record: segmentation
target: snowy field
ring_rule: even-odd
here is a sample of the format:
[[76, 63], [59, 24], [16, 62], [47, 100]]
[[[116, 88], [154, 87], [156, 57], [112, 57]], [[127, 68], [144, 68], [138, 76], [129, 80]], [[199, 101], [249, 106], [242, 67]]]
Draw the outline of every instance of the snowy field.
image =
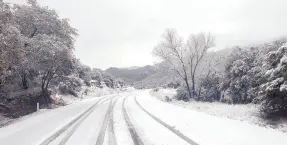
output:
[[259, 105], [252, 104], [240, 105], [242, 104], [236, 105], [231, 105], [219, 102], [215, 102], [211, 103], [207, 102], [203, 102], [189, 101], [191, 102], [178, 101], [174, 99], [174, 95], [176, 94], [176, 90], [174, 89], [160, 89], [156, 92], [150, 89], [150, 94], [158, 99], [162, 101], [165, 101], [165, 96], [167, 96], [172, 99], [171, 104], [183, 107], [184, 108], [190, 109], [216, 116], [226, 118], [242, 121], [261, 126], [264, 126], [270, 128], [274, 128], [284, 132], [287, 132], [287, 119], [281, 119], [275, 122], [275, 121], [264, 120], [264, 119], [260, 117], [259, 110]]

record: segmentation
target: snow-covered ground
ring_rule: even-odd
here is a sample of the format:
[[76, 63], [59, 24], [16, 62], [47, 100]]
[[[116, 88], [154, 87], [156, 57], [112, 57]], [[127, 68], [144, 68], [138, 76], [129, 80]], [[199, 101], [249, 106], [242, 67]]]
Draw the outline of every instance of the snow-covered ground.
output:
[[160, 100], [165, 101], [165, 96], [167, 96], [172, 99], [171, 104], [183, 107], [184, 108], [190, 109], [216, 116], [226, 118], [243, 121], [247, 122], [251, 124], [262, 126], [264, 126], [277, 129], [284, 132], [287, 132], [287, 117], [286, 119], [282, 119], [275, 121], [266, 120], [260, 117], [259, 109], [259, 105], [252, 104], [248, 104], [244, 105], [245, 104], [232, 105], [219, 102], [211, 102], [213, 103], [206, 102], [202, 102], [192, 101], [188, 102], [180, 101], [175, 100], [174, 97], [176, 94], [176, 90], [174, 89], [159, 89], [159, 90], [155, 92], [152, 90], [150, 90], [150, 94]]
[[66, 106], [54, 109], [53, 110], [35, 114], [36, 115], [27, 116], [20, 120], [8, 126], [4, 127], [0, 129], [0, 140], [1, 144], [13, 144], [17, 145], [20, 144], [24, 144], [31, 145], [31, 143], [34, 143], [40, 139], [46, 136], [52, 132], [57, 128], [59, 128], [71, 120], [76, 116], [80, 114], [92, 105], [98, 98], [96, 98], [91, 100], [87, 99], [78, 103], [73, 104]]
[[[150, 97], [143, 94], [140, 94], [143, 96], [138, 96], [138, 94], [131, 97], [129, 97], [126, 103], [128, 112], [131, 117], [131, 121], [134, 125], [139, 135], [139, 137], [145, 144], [154, 145], [188, 145], [188, 143], [183, 140], [165, 127], [160, 124], [155, 120], [149, 116], [149, 115], [142, 111], [140, 107], [136, 104], [133, 97]], [[168, 113], [164, 111], [163, 114], [168, 114]], [[143, 102], [145, 107], [145, 103], [147, 102]]]
[[250, 123], [237, 120], [230, 119], [223, 117], [218, 117], [194, 110], [184, 108], [167, 103], [159, 100], [153, 97], [147, 97], [151, 94], [147, 91], [144, 93], [140, 93], [137, 98], [147, 110], [159, 118], [163, 121], [181, 132], [192, 139], [196, 142], [201, 145], [252, 145], [256, 144], [261, 145], [287, 145], [287, 133], [284, 133], [278, 130], [273, 129], [250, 124]]
[[0, 144], [11, 145], [57, 145], [61, 144], [70, 145], [107, 145], [111, 144], [124, 145], [185, 145], [189, 144], [194, 145], [287, 145], [287, 134], [274, 129], [256, 126], [245, 122], [211, 115], [194, 110], [181, 107], [161, 101], [150, 95], [149, 90], [136, 90], [118, 93], [101, 97], [93, 97], [76, 102], [66, 106], [42, 112], [36, 113], [6, 127], [0, 128]]

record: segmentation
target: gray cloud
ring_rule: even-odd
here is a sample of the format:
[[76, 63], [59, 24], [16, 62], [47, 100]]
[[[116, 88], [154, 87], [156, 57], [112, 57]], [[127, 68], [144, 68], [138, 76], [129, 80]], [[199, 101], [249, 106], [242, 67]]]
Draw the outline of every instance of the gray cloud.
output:
[[[247, 45], [261, 43], [287, 34], [287, 8], [286, 10], [287, 0], [274, 0], [270, 1], [266, 0], [120, 0], [60, 0], [40, 0], [41, 3], [57, 10], [61, 17], [66, 17], [70, 19], [72, 25], [78, 29], [80, 34], [77, 40], [76, 47], [76, 55], [85, 63], [93, 67], [105, 68], [113, 66], [124, 67], [139, 65], [152, 64], [153, 60], [151, 53], [153, 47], [160, 41], [160, 37], [165, 28], [176, 28], [180, 34], [186, 37], [190, 34], [202, 31], [209, 31], [216, 35], [217, 41], [217, 48], [223, 48], [238, 45]], [[9, 0], [10, 2], [23, 3], [23, 0]]]

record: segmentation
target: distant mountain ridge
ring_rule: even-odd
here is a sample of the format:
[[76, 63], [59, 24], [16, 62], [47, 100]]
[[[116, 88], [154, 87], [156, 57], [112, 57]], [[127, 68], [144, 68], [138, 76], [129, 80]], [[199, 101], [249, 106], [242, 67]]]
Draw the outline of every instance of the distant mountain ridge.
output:
[[[152, 66], [151, 65], [147, 65], [142, 67], [135, 66], [124, 68], [111, 67], [105, 70], [105, 71], [115, 77], [119, 78], [123, 80], [128, 84], [132, 85], [137, 88], [143, 88], [141, 87], [150, 88], [160, 86], [166, 86], [168, 83], [182, 80], [179, 77], [173, 70], [169, 69], [168, 64], [163, 62], [162, 63], [156, 64]], [[211, 60], [216, 59], [217, 59], [219, 65], [213, 66], [216, 71], [219, 72], [223, 72], [225, 68], [225, 63], [227, 58], [232, 51], [232, 49], [224, 49], [214, 52], [210, 52], [204, 57], [203, 62], [199, 64], [198, 69], [198, 74], [202, 74], [201, 70], [204, 70], [207, 66], [207, 65], [203, 63]], [[216, 63], [217, 61], [213, 61], [212, 63]]]
[[141, 67], [138, 66], [134, 66], [130, 67], [125, 68], [131, 70], [133, 69], [137, 69]]
[[147, 66], [139, 67], [122, 68], [110, 67], [104, 71], [112, 75], [121, 79], [130, 84], [131, 84], [138, 81], [142, 80], [155, 73], [156, 73], [156, 71], [154, 67], [149, 65], [145, 65]]

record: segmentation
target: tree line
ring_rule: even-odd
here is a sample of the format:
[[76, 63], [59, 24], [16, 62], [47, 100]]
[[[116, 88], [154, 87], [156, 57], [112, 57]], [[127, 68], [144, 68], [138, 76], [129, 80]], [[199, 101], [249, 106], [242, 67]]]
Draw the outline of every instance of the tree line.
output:
[[[204, 33], [194, 34], [188, 37], [188, 39], [184, 42], [183, 38], [178, 35], [175, 29], [167, 29], [163, 35], [163, 40], [153, 49], [153, 54], [165, 62], [169, 64], [169, 69], [174, 70], [184, 84], [178, 89], [177, 99], [187, 101], [191, 100], [202, 101], [219, 101], [232, 104], [242, 104], [253, 103], [260, 104], [260, 110], [263, 115], [268, 117], [273, 116], [287, 116], [287, 60], [287, 39], [284, 37], [274, 41], [253, 47], [233, 47], [230, 55], [224, 58], [220, 56], [212, 58], [205, 58], [210, 57], [209, 52], [210, 49], [215, 46], [215, 37], [209, 34]], [[223, 63], [224, 69], [222, 70], [217, 70], [218, 63]], [[199, 65], [204, 66], [205, 69], [199, 68]], [[219, 61], [220, 59], [224, 59], [224, 61]]]

